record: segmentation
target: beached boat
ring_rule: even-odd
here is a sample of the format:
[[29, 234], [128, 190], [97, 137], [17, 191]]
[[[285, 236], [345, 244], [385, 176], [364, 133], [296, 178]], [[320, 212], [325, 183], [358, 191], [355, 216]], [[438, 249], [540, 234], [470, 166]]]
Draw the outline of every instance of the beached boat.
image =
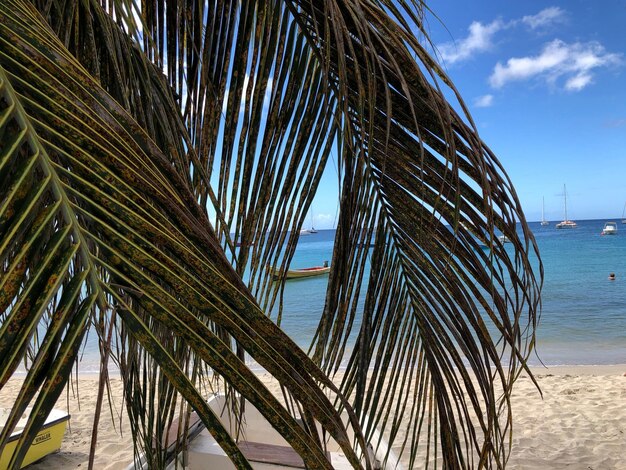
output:
[[[238, 444], [244, 455], [254, 469], [289, 470], [296, 468], [305, 468], [302, 459], [267, 421], [256, 408], [246, 402], [243, 429], [239, 430], [242, 437]], [[212, 469], [229, 470], [236, 468], [206, 429], [190, 442], [186, 455], [186, 470]], [[375, 459], [379, 464], [375, 469], [402, 469], [397, 457], [380, 438], [379, 432], [375, 432], [370, 442], [378, 444], [377, 449], [371, 451]], [[327, 455], [333, 468], [337, 470], [349, 470], [353, 469], [337, 443], [330, 439], [327, 446]], [[214, 411], [227, 430], [235, 431], [235, 425], [226, 409], [224, 396], [216, 395], [208, 401], [209, 405]], [[387, 455], [386, 465], [383, 467], [380, 463], [385, 461]]]
[[329, 273], [330, 268], [326, 262], [324, 266], [318, 266], [306, 268], [298, 269], [287, 270], [286, 275], [281, 270], [274, 268], [269, 268], [275, 278], [283, 278], [292, 279], [303, 278], [322, 275]]
[[545, 198], [542, 198], [542, 215], [541, 226], [545, 226], [549, 225], [549, 222], [545, 220]]
[[576, 228], [577, 226], [576, 222], [567, 219], [567, 204], [566, 187], [564, 183], [564, 194], [563, 192], [564, 200], [564, 220], [556, 225], [557, 230], [558, 229], [567, 229]]
[[[60, 410], [53, 409], [44, 424], [35, 437], [25, 456], [20, 468], [22, 468], [41, 459], [47, 455], [59, 450], [61, 446], [67, 423], [70, 417], [68, 413]], [[30, 410], [27, 410], [24, 415], [18, 422], [5, 447], [0, 457], [0, 470], [6, 470], [9, 466], [10, 462], [27, 421]], [[10, 410], [6, 409], [0, 409], [0, 430], [3, 428], [9, 415]]]
[[613, 235], [617, 234], [618, 229], [617, 228], [617, 223], [615, 222], [606, 222], [603, 229], [601, 233], [603, 235]]

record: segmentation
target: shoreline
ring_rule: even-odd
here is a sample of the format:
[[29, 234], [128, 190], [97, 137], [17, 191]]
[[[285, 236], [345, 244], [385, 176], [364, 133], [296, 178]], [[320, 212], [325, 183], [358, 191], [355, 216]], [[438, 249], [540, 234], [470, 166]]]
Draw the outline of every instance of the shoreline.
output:
[[[529, 369], [536, 375], [548, 374], [559, 375], [611, 375], [621, 372], [626, 374], [626, 363], [619, 363], [615, 364], [579, 364], [571, 365], [567, 364], [549, 365], [529, 365]], [[79, 371], [78, 375], [79, 379], [98, 380], [99, 374], [91, 371], [83, 372]], [[251, 369], [256, 375], [261, 376], [267, 372], [259, 366]], [[17, 371], [11, 380], [25, 378], [25, 372]], [[118, 379], [117, 370], [109, 370], [110, 379]], [[338, 373], [343, 373], [344, 368], [340, 368]], [[73, 378], [77, 377], [74, 373]]]
[[[542, 391], [543, 397], [525, 374], [520, 375], [514, 386], [512, 395], [513, 421], [512, 449], [507, 469], [525, 470], [570, 468], [583, 470], [620, 468], [623, 463], [623, 450], [626, 446], [626, 409], [623, 405], [626, 399], [626, 364], [597, 365], [530, 367]], [[80, 405], [72, 395], [62, 394], [56, 407], [68, 411], [72, 417], [60, 451], [28, 467], [32, 470], [84, 469], [88, 457], [98, 376], [91, 374], [79, 374]], [[119, 415], [114, 421], [105, 409], [100, 421], [95, 468], [107, 470], [124, 470], [133, 460], [133, 450], [127, 417], [123, 417], [120, 425]], [[0, 392], [0, 406], [7, 406], [19, 391], [20, 377], [13, 377]], [[111, 373], [112, 399], [118, 414], [124, 410], [121, 392], [121, 380]], [[258, 373], [259, 376], [273, 394], [281, 393], [277, 381], [267, 374]]]

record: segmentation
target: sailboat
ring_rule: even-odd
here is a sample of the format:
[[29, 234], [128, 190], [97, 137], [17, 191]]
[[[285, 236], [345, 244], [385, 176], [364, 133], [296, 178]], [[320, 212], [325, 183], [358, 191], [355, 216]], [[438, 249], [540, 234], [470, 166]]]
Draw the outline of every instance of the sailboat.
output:
[[625, 203], [622, 215], [622, 224], [626, 224], [626, 216], [625, 218], [626, 212], [626, 203]]
[[549, 225], [549, 222], [545, 220], [545, 197], [543, 197], [542, 200], [542, 213], [541, 226], [545, 226]]
[[566, 187], [564, 183], [564, 190], [563, 194], [564, 198], [564, 220], [556, 225], [557, 230], [558, 229], [565, 229], [576, 228], [577, 226], [576, 222], [567, 219], [567, 198]]
[[318, 233], [318, 232], [313, 225], [313, 210], [312, 207], [310, 212], [311, 222], [311, 228], [307, 230], [309, 234], [314, 234]]

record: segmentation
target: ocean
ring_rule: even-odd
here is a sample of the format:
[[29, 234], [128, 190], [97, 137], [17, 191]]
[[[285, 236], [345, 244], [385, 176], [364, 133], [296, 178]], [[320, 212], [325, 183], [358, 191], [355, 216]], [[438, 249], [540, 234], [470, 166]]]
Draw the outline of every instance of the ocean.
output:
[[[543, 228], [538, 221], [529, 225], [535, 236], [544, 265], [544, 280], [541, 316], [537, 332], [537, 345], [535, 353], [529, 360], [530, 365], [587, 365], [626, 364], [626, 225], [618, 221], [618, 234], [607, 236], [600, 235], [605, 220], [577, 221], [579, 227], [569, 230], [556, 230], [554, 221]], [[288, 281], [285, 288], [282, 327], [303, 349], [307, 349], [316, 330], [319, 313], [323, 309], [328, 275]], [[321, 265], [326, 259], [331, 263], [335, 230], [321, 230], [315, 234], [301, 236], [291, 267], [300, 268]], [[92, 331], [82, 352], [82, 360], [78, 370], [84, 374], [99, 373], [96, 334]], [[608, 277], [611, 272], [616, 273], [616, 279], [609, 282]]]
[[[619, 232], [615, 235], [600, 235], [606, 219], [577, 221], [578, 228], [557, 230], [554, 222], [542, 227], [538, 221], [529, 224], [535, 236], [544, 266], [544, 279], [541, 315], [537, 332], [537, 348], [528, 362], [532, 365], [586, 365], [626, 363], [626, 225], [617, 220]], [[327, 276], [288, 281], [285, 291], [285, 306], [282, 326], [299, 345], [307, 347], [315, 331], [317, 314], [323, 308]], [[322, 230], [315, 234], [301, 237], [292, 264], [293, 268], [321, 265], [323, 261], [331, 259], [334, 230]], [[611, 271], [617, 276], [614, 281], [607, 280]]]

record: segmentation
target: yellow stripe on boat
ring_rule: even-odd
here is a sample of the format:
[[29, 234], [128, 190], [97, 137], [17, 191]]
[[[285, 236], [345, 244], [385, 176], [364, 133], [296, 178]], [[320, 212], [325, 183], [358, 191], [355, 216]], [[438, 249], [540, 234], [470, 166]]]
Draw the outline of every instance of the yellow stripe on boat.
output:
[[[66, 412], [53, 409], [43, 426], [35, 437], [25, 456], [20, 468], [22, 468], [41, 459], [47, 455], [59, 450], [61, 446], [69, 416]], [[8, 469], [9, 464], [18, 444], [24, 424], [26, 423], [26, 418], [22, 418], [16, 427], [4, 449], [0, 457], [0, 470], [4, 470]]]

